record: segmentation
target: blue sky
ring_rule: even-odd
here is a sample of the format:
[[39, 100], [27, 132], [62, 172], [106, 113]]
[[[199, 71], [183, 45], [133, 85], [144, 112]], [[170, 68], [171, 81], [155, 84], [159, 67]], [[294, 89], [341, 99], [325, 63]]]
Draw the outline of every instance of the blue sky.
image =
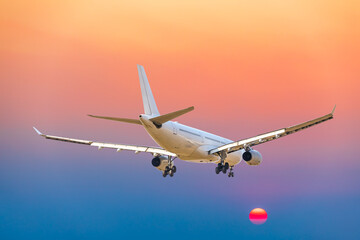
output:
[[[41, 148], [28, 152], [3, 147], [1, 152], [0, 183], [0, 239], [152, 239], [166, 237], [173, 239], [211, 239], [228, 238], [267, 239], [357, 239], [360, 233], [357, 218], [360, 212], [358, 203], [360, 199], [358, 169], [347, 169], [345, 182], [335, 175], [332, 180], [327, 175], [320, 177], [308, 168], [292, 172], [285, 166], [283, 175], [280, 171], [274, 171], [272, 164], [266, 164], [261, 168], [255, 169], [242, 164], [235, 171], [236, 177], [231, 179], [213, 174], [213, 165], [202, 165], [177, 162], [179, 170], [174, 178], [163, 178], [160, 172], [152, 168], [149, 156], [124, 152], [120, 154], [109, 151], [100, 151], [82, 146], [43, 140], [34, 134], [34, 143], [57, 148], [56, 150], [42, 152]], [[260, 226], [251, 224], [248, 218], [249, 211], [256, 207], [262, 207], [268, 211], [268, 222]], [[266, 184], [270, 178], [277, 179], [274, 183], [289, 182], [282, 185], [284, 189], [277, 196], [257, 192], [272, 186]], [[348, 191], [330, 191], [337, 181], [352, 188]], [[297, 189], [290, 175], [297, 178], [302, 176], [304, 185]]]

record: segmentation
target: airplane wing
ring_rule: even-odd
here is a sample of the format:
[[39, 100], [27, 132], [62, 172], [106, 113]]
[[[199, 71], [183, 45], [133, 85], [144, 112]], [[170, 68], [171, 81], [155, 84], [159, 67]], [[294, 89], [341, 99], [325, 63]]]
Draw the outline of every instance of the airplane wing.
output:
[[331, 113], [315, 119], [296, 125], [287, 128], [283, 128], [278, 130], [266, 133], [249, 138], [237, 141], [227, 144], [221, 146], [213, 149], [209, 151], [209, 154], [215, 154], [220, 152], [225, 151], [229, 153], [257, 145], [283, 137], [288, 135], [305, 129], [312, 126], [316, 125], [333, 118], [333, 115], [336, 105]]
[[38, 130], [34, 127], [33, 127], [36, 132], [41, 136], [46, 138], [47, 139], [74, 143], [88, 145], [98, 147], [99, 150], [103, 148], [107, 148], [116, 149], [118, 153], [122, 150], [128, 150], [133, 151], [136, 153], [142, 152], [146, 152], [150, 153], [154, 155], [164, 155], [171, 156], [175, 157], [177, 155], [173, 153], [161, 148], [143, 146], [125, 145], [121, 144], [105, 143], [86, 140], [82, 140], [78, 139], [61, 137], [43, 134]]

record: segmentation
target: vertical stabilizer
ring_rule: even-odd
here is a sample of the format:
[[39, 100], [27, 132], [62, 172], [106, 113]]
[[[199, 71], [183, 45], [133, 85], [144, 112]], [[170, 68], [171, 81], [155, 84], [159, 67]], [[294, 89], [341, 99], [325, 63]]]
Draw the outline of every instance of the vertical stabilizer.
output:
[[137, 65], [140, 83], [142, 95], [143, 102], [145, 114], [154, 116], [158, 116], [160, 115], [155, 102], [149, 83], [143, 66], [139, 65]]

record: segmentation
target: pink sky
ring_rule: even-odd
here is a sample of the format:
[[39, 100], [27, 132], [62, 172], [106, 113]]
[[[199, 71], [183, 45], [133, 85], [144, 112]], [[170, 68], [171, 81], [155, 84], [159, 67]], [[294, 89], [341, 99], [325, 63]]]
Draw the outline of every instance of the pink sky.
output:
[[359, 1], [285, 1], [229, 1], [220, 5], [215, 1], [150, 1], [123, 2], [119, 1], [76, 1], [9, 1], [0, 3], [0, 106], [2, 111], [1, 128], [5, 132], [15, 129], [28, 130], [34, 125], [57, 134], [75, 133], [78, 137], [91, 137], [134, 143], [140, 138], [144, 144], [152, 142], [141, 129], [87, 118], [86, 113], [123, 117], [135, 117], [143, 111], [136, 68], [136, 64], [142, 64], [147, 72], [160, 112], [164, 113], [195, 105], [195, 111], [179, 119], [179, 121], [235, 140], [298, 123], [330, 112], [334, 104], [338, 105], [334, 120], [270, 146], [289, 149], [299, 145], [320, 147], [320, 152], [332, 151], [329, 146], [344, 149], [357, 139], [359, 132], [356, 127], [359, 117], [359, 81], [360, 29], [353, 24], [359, 21]]

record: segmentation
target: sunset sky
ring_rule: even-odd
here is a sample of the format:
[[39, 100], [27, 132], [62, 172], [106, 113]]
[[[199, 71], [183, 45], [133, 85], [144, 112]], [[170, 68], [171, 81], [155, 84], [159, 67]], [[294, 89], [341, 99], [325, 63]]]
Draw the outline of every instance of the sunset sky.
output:
[[[74, 0], [68, 1], [36, 0], [30, 1], [0, 0], [0, 239], [92, 239], [159, 238], [168, 236], [172, 239], [198, 238], [326, 239], [333, 238], [360, 239], [357, 216], [360, 212], [360, 156], [358, 152], [360, 107], [360, 1], [350, 0], [238, 1], [166, 1]], [[166, 113], [195, 105], [195, 110], [177, 119], [181, 123], [235, 140], [286, 127], [329, 113], [336, 103], [335, 119], [310, 129], [257, 147], [263, 156], [263, 163], [256, 167], [242, 163], [235, 167], [235, 178], [215, 175], [214, 165], [192, 164], [176, 160], [178, 171], [174, 178], [163, 179], [160, 172], [151, 166], [151, 155], [114, 151], [44, 140], [36, 135], [31, 126], [49, 134], [110, 142], [157, 146], [141, 126], [89, 118], [86, 114], [136, 118], [143, 110], [136, 64], [144, 65], [160, 113]], [[260, 226], [252, 225], [248, 218], [249, 211], [258, 206], [268, 212], [268, 221]]]

